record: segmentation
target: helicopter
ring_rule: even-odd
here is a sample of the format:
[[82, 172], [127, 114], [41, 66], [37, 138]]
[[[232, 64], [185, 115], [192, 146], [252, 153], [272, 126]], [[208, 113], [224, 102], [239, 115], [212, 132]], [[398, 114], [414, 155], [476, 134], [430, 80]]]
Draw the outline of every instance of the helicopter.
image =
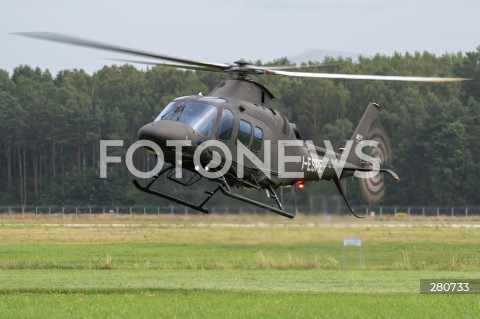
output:
[[[365, 139], [372, 124], [376, 119], [380, 106], [375, 103], [369, 103], [350, 140], [337, 152], [327, 145], [323, 148], [303, 139], [297, 127], [275, 108], [274, 95], [264, 86], [248, 76], [270, 75], [315, 78], [362, 80], [432, 82], [453, 82], [469, 80], [465, 78], [423, 77], [318, 73], [292, 71], [297, 66], [258, 66], [241, 59], [232, 63], [212, 63], [144, 51], [56, 33], [44, 32], [22, 32], [15, 35], [154, 59], [160, 62], [151, 62], [132, 60], [120, 60], [125, 62], [230, 74], [230, 78], [224, 78], [210, 93], [179, 97], [170, 102], [151, 123], [146, 123], [138, 132], [138, 139], [146, 150], [167, 164], [151, 177], [145, 186], [133, 179], [134, 186], [139, 190], [191, 208], [204, 213], [210, 213], [205, 206], [215, 194], [220, 193], [226, 196], [270, 211], [289, 218], [294, 218], [295, 214], [286, 211], [276, 191], [280, 187], [296, 185], [301, 188], [307, 182], [323, 180], [333, 181], [351, 213], [358, 218], [363, 218], [355, 214], [346, 197], [346, 180], [353, 176], [365, 178], [386, 174], [399, 181], [398, 175], [390, 169], [380, 168], [380, 163], [362, 149], [377, 146]], [[215, 184], [214, 190], [205, 190], [205, 196], [201, 202], [195, 203], [155, 189], [152, 186], [162, 178], [189, 188], [204, 177]], [[274, 201], [272, 205], [233, 192], [234, 187], [265, 190], [267, 197]]]

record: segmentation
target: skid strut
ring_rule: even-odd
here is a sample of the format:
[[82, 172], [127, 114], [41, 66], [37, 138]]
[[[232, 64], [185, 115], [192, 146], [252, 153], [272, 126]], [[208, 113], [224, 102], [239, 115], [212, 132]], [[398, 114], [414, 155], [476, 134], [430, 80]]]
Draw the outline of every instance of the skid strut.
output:
[[[183, 186], [187, 186], [191, 185], [189, 182], [185, 183], [175, 181], [170, 174], [175, 167], [171, 166], [164, 169], [159, 173], [153, 177], [151, 181], [145, 186], [140, 185], [138, 181], [134, 180], [133, 183], [137, 189], [146, 193], [152, 194], [199, 211], [205, 213], [209, 213], [209, 210], [204, 207], [207, 202], [220, 190], [224, 195], [244, 202], [270, 211], [289, 218], [293, 218], [296, 216], [285, 211], [277, 195], [272, 187], [270, 185], [268, 188], [269, 197], [273, 198], [276, 202], [278, 208], [240, 195], [232, 192], [227, 182], [223, 176], [219, 177], [217, 180], [220, 184], [212, 191], [205, 191], [206, 196], [199, 205], [198, 204], [152, 189], [151, 188], [161, 175], [167, 173], [167, 178], [176, 182]], [[196, 183], [199, 179], [191, 179], [190, 181], [194, 180]]]
[[[209, 210], [203, 207], [214, 194], [219, 190], [218, 187], [212, 192], [207, 191], [205, 192], [207, 195], [202, 202], [198, 206], [197, 204], [168, 194], [151, 189], [151, 187], [160, 176], [168, 172], [171, 172], [174, 167], [172, 166], [162, 170], [161, 172], [154, 176], [150, 182], [145, 186], [140, 185], [137, 180], [133, 180], [133, 183], [137, 189], [144, 192], [161, 197], [174, 202], [188, 207], [199, 211], [205, 213], [209, 213]], [[187, 184], [179, 183], [184, 186], [187, 186]], [[170, 175], [168, 178], [171, 180]]]

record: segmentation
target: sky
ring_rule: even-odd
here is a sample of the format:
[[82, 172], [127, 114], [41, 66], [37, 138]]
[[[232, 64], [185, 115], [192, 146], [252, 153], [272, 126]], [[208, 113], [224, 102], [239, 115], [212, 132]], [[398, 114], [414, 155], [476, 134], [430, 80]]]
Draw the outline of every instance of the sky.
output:
[[107, 58], [132, 58], [124, 55], [19, 37], [11, 34], [17, 32], [55, 32], [155, 52], [211, 62], [232, 62], [241, 58], [249, 60], [267, 62], [282, 57], [291, 57], [314, 49], [338, 51], [367, 55], [427, 51], [437, 54], [474, 51], [480, 44], [480, 38], [477, 34], [480, 29], [480, 1], [474, 0], [266, 0], [169, 0], [2, 0], [0, 4], [0, 68], [11, 72], [17, 66], [26, 64], [35, 67], [47, 68], [55, 75], [59, 70], [81, 68], [90, 73], [97, 71], [104, 65], [119, 64]]

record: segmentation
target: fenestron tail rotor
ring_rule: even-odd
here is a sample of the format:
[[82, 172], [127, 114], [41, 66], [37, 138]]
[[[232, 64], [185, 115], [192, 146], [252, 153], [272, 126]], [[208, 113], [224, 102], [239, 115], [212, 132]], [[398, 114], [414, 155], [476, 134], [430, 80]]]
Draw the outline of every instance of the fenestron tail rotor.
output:
[[314, 78], [337, 79], [368, 80], [391, 81], [432, 82], [455, 82], [472, 80], [468, 78], [440, 77], [395, 76], [385, 75], [342, 74], [288, 71], [293, 66], [258, 66], [250, 64], [244, 60], [238, 60], [231, 64], [206, 62], [163, 54], [155, 53], [101, 42], [57, 33], [47, 32], [24, 32], [13, 34], [17, 35], [37, 39], [56, 42], [78, 46], [92, 48], [142, 57], [147, 58], [172, 62], [174, 63], [127, 60], [121, 60], [126, 62], [155, 65], [185, 69], [190, 69], [217, 72], [224, 72], [238, 74], [240, 78], [250, 74], [265, 75], [280, 75], [294, 77]]

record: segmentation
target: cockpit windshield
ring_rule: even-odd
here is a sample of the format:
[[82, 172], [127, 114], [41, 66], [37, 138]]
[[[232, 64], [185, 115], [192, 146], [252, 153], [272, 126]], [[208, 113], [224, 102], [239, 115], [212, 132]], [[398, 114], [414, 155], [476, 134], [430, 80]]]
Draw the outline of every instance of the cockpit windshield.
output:
[[207, 104], [195, 102], [173, 101], [166, 106], [165, 108], [155, 120], [155, 121], [168, 120], [179, 121], [188, 125], [200, 134], [208, 137], [211, 135], [217, 116], [217, 107]]

